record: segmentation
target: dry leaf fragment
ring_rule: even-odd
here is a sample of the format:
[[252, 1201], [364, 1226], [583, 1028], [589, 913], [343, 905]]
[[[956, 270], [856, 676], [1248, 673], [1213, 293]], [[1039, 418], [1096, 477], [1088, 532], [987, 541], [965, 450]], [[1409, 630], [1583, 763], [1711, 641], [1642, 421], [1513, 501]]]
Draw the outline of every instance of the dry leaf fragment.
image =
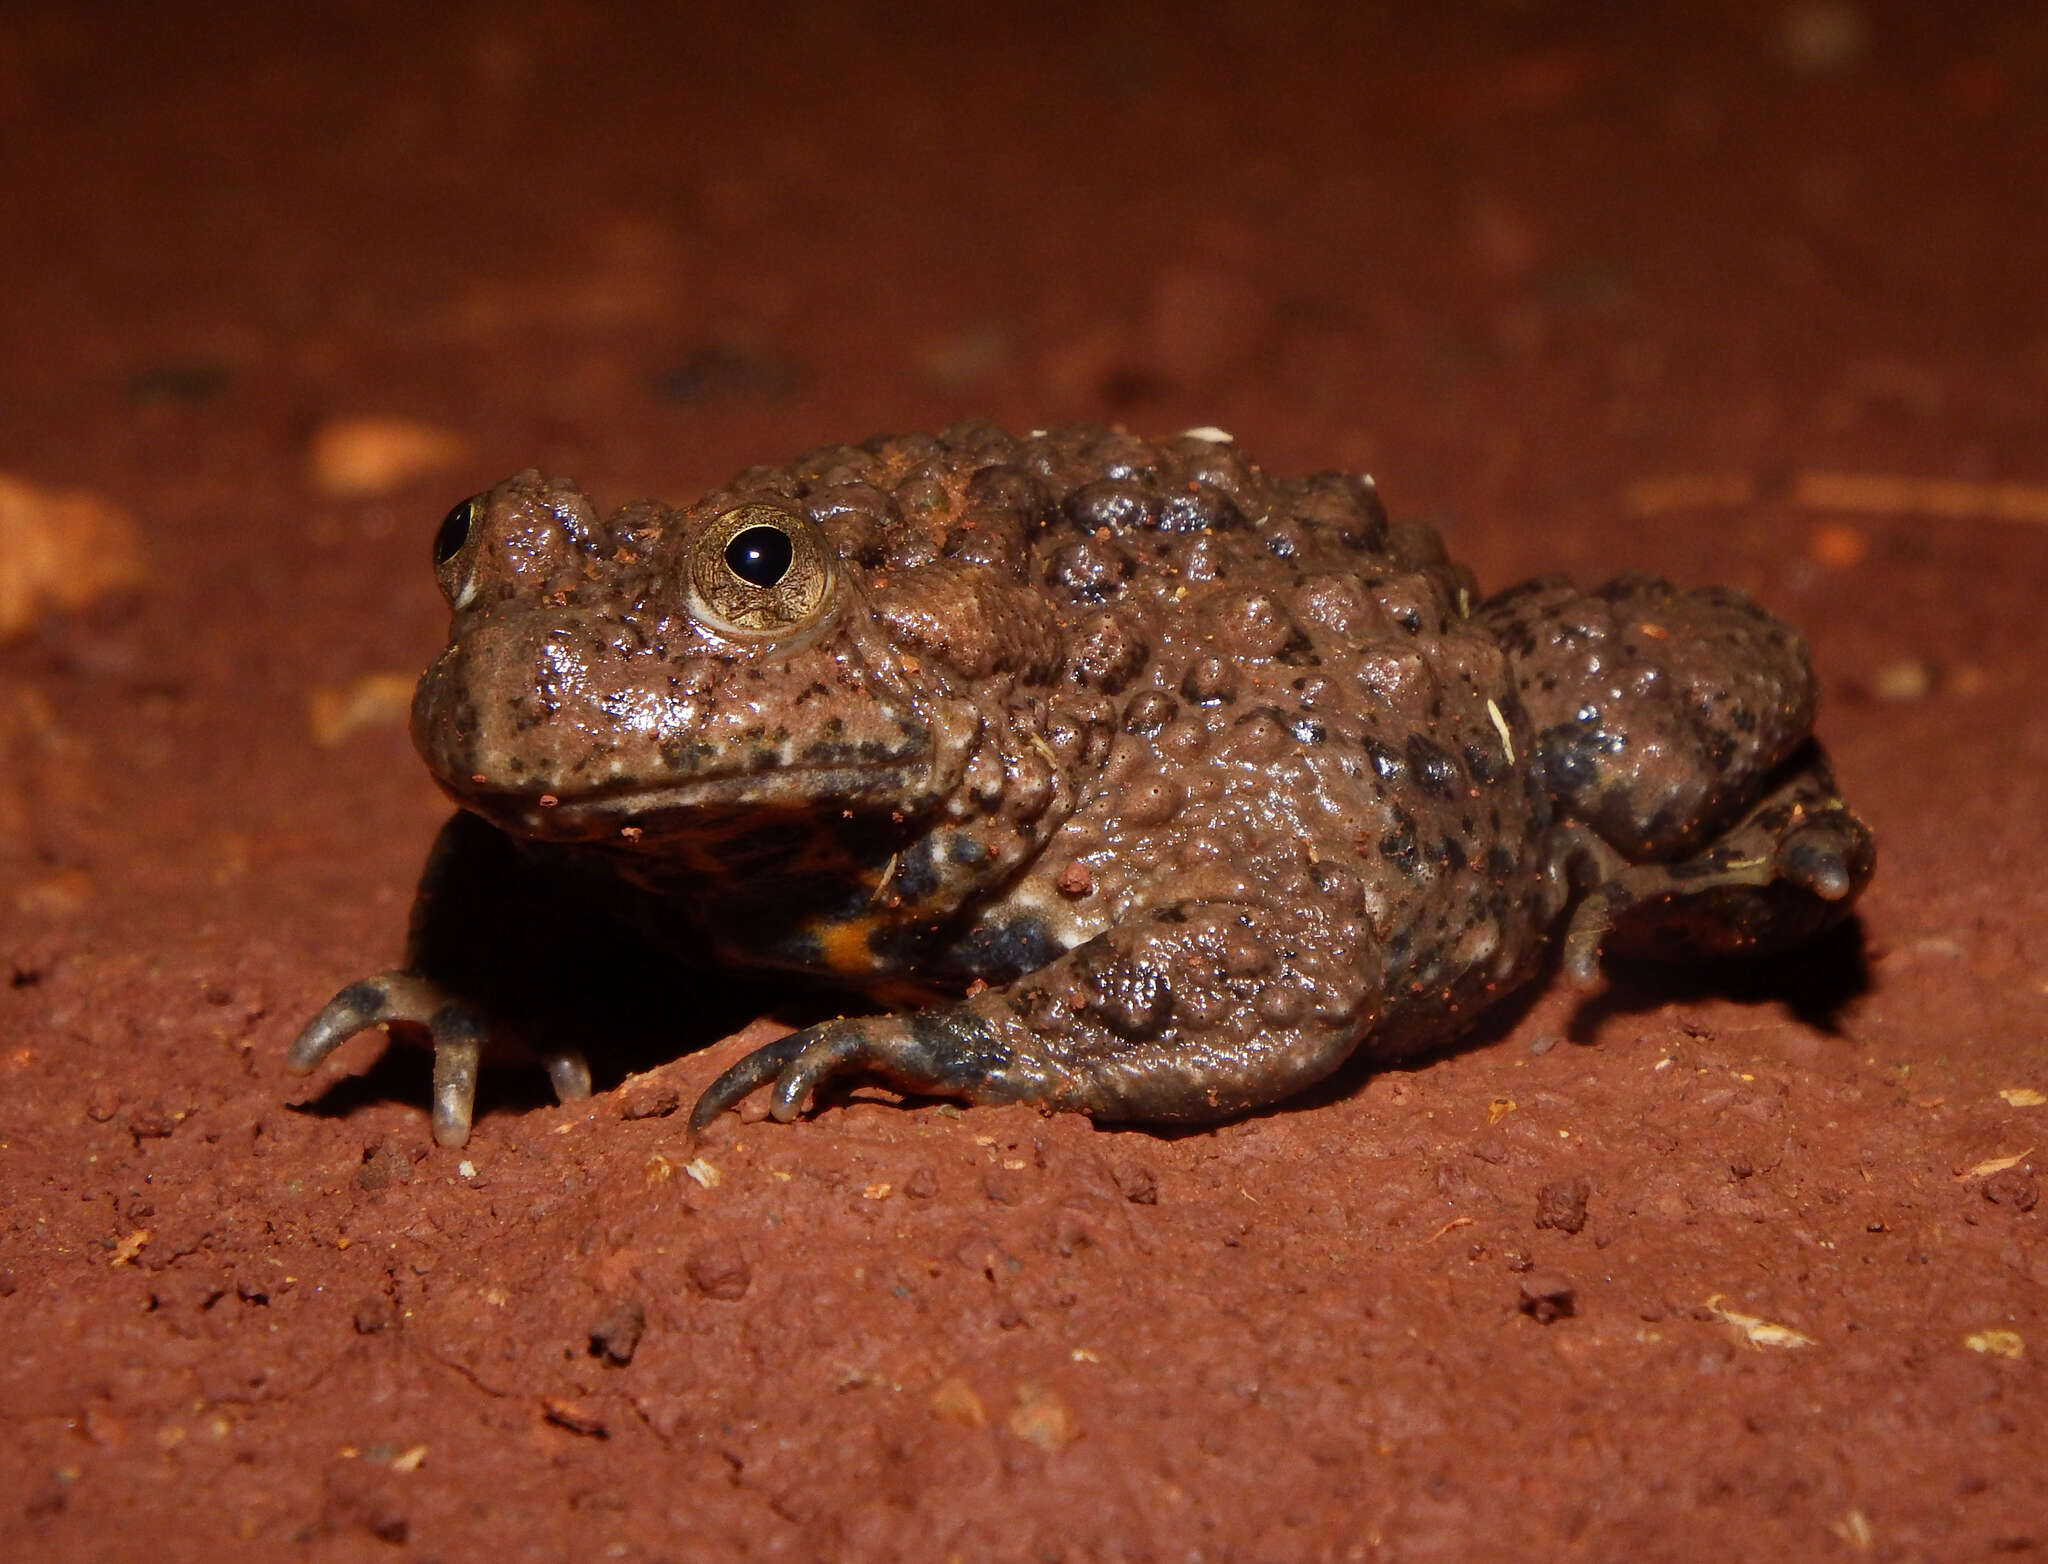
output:
[[933, 1391], [930, 1401], [930, 1410], [934, 1417], [978, 1430], [986, 1426], [986, 1413], [980, 1398], [965, 1380], [956, 1376], [942, 1381]]
[[1999, 1091], [2000, 1098], [2010, 1106], [2020, 1108], [2041, 1106], [2048, 1103], [2048, 1095], [2037, 1089], [2029, 1087], [2009, 1087]]
[[1954, 1175], [1958, 1181], [1989, 1176], [2021, 1164], [2032, 1154], [2034, 1148], [2030, 1147], [2019, 1153], [1986, 1160], [1959, 1171]]
[[366, 417], [329, 420], [316, 431], [309, 456], [314, 485], [325, 495], [339, 499], [365, 499], [387, 494], [430, 472], [456, 465], [467, 457], [470, 442], [457, 432], [429, 424], [394, 418]]
[[1797, 1349], [1816, 1345], [1815, 1340], [1790, 1327], [1758, 1317], [1721, 1307], [1721, 1295], [1716, 1294], [1706, 1300], [1705, 1307], [1716, 1319], [1735, 1327], [1750, 1344], [1762, 1348]]
[[1988, 1329], [1965, 1335], [1963, 1345], [1971, 1351], [1986, 1355], [2018, 1360], [2024, 1353], [2024, 1340], [2018, 1332], [2004, 1329]]
[[320, 688], [311, 693], [308, 703], [308, 722], [316, 745], [331, 748], [360, 728], [401, 724], [409, 718], [415, 682], [413, 675], [396, 672], [379, 672], [362, 675], [344, 689]]
[[1851, 1509], [1829, 1528], [1842, 1540], [1859, 1551], [1867, 1551], [1872, 1545], [1874, 1534], [1869, 1521], [1861, 1510]]
[[1911, 477], [1881, 474], [1858, 474], [1817, 471], [1798, 474], [1792, 485], [1792, 502], [1802, 507], [1874, 515], [1922, 514], [1948, 518], [2048, 523], [2048, 486], [2016, 482]]
[[117, 590], [138, 584], [144, 574], [139, 531], [128, 513], [100, 495], [85, 491], [46, 488], [0, 473], [0, 640], [27, 632], [45, 612], [79, 609]]
[[603, 1438], [608, 1436], [607, 1424], [600, 1415], [579, 1403], [552, 1396], [542, 1397], [542, 1408], [546, 1420], [571, 1432], [590, 1437]]

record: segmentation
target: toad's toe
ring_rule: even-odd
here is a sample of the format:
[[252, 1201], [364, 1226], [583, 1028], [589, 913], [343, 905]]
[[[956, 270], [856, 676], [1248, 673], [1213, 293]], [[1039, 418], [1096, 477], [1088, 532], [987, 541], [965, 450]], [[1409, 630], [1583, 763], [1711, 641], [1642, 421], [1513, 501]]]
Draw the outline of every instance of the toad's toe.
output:
[[285, 1064], [295, 1074], [308, 1074], [347, 1039], [377, 1024], [408, 1021], [425, 1027], [444, 1002], [444, 995], [432, 984], [413, 973], [394, 970], [354, 982], [343, 988], [309, 1021], [287, 1051]]
[[735, 1106], [756, 1090], [774, 1080], [803, 1050], [814, 1034], [813, 1029], [791, 1033], [782, 1038], [751, 1051], [724, 1072], [703, 1092], [691, 1112], [689, 1127], [694, 1132], [703, 1130], [721, 1113]]
[[558, 1101], [563, 1104], [588, 1100], [593, 1094], [591, 1072], [586, 1058], [580, 1050], [564, 1049], [549, 1054], [545, 1060], [545, 1066]]
[[834, 1076], [851, 1072], [875, 1063], [874, 1050], [864, 1029], [841, 1021], [811, 1030], [807, 1044], [785, 1065], [776, 1079], [771, 1102], [771, 1116], [781, 1123], [796, 1119], [812, 1090]]
[[1856, 866], [1861, 843], [1843, 828], [1831, 822], [1807, 827], [1788, 835], [1776, 848], [1776, 866], [1781, 877], [1826, 901], [1837, 902], [1849, 896], [1856, 887]]
[[432, 1129], [436, 1144], [450, 1150], [465, 1145], [470, 1135], [482, 1042], [480, 1032], [466, 1016], [450, 1006], [437, 1015], [434, 1030]]

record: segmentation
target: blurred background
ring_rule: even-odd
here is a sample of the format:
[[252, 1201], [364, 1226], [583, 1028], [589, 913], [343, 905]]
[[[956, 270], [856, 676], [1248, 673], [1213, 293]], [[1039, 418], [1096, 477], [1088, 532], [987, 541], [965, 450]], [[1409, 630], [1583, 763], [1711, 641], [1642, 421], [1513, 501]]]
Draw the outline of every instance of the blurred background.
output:
[[[0, 468], [43, 563], [0, 585], [0, 631], [22, 636], [47, 608], [122, 592], [144, 620], [72, 635], [65, 656], [229, 698], [217, 781], [248, 779], [280, 730], [381, 733], [308, 771], [404, 763], [403, 689], [440, 637], [424, 541], [450, 502], [528, 464], [578, 479], [608, 504], [644, 494], [685, 502], [705, 483], [818, 442], [984, 415], [1020, 427], [1099, 418], [1154, 434], [1219, 424], [1271, 468], [1371, 470], [1396, 512], [1437, 522], [1488, 588], [1551, 569], [1593, 578], [1632, 568], [1737, 582], [1812, 631], [1838, 697], [1973, 687], [2032, 623], [2011, 522], [2042, 521], [2048, 324], [2039, 169], [2048, 93], [2048, 15], [2037, 6], [1775, 0], [1680, 6], [1504, 0], [1450, 8], [1368, 5], [612, 6], [559, 3], [427, 6], [9, 5], [1, 15]], [[1949, 611], [1956, 580], [1985, 595], [1970, 616]], [[1936, 639], [1898, 639], [1906, 615]]]
[[2037, 439], [2045, 357], [2037, 150], [2048, 28], [2039, 7], [1792, 0], [1676, 6], [1500, 0], [1472, 5], [593, 6], [9, 6], [0, 23], [0, 152], [12, 239], [0, 264], [5, 460], [54, 480], [97, 483], [145, 512], [263, 510], [267, 551], [376, 528], [309, 469], [271, 470], [336, 418], [406, 419], [456, 436], [432, 482], [403, 490], [411, 532], [439, 498], [537, 461], [615, 493], [682, 493], [728, 469], [815, 441], [984, 413], [1018, 424], [1105, 417], [1148, 430], [1222, 423], [1271, 465], [1373, 468], [1398, 506], [1460, 516], [1516, 570], [1518, 517], [1572, 527], [1616, 512], [1641, 477], [1838, 467], [1878, 448], [1901, 470], [1994, 477]]

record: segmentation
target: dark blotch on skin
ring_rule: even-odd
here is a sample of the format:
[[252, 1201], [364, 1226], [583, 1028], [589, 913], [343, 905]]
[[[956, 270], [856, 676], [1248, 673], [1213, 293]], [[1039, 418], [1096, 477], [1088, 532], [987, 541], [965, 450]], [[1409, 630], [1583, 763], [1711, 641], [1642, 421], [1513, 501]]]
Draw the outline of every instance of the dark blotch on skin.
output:
[[1450, 798], [1460, 790], [1461, 778], [1456, 761], [1440, 746], [1423, 734], [1411, 735], [1406, 748], [1407, 759], [1414, 778], [1423, 791], [1436, 798]]
[[1364, 740], [1364, 747], [1376, 773], [1382, 781], [1391, 784], [1400, 782], [1406, 773], [1406, 764], [1398, 752], [1378, 738], [1369, 737]]
[[1128, 562], [1114, 547], [1097, 544], [1090, 540], [1078, 540], [1061, 546], [1053, 555], [1047, 566], [1046, 578], [1049, 585], [1074, 600], [1082, 602], [1101, 602], [1118, 592], [1127, 571]]
[[1185, 490], [1169, 495], [1160, 506], [1156, 523], [1160, 530], [1169, 533], [1188, 533], [1231, 529], [1242, 525], [1244, 517], [1231, 497], [1206, 483], [1190, 483]]
[[994, 1078], [1010, 1065], [1014, 1057], [990, 1023], [957, 1006], [919, 1012], [910, 1017], [909, 1028], [916, 1056], [935, 1089], [965, 1090]]
[[1160, 499], [1143, 484], [1129, 478], [1111, 478], [1085, 485], [1069, 499], [1067, 509], [1075, 526], [1090, 533], [1103, 528], [1113, 534], [1151, 530], [1157, 527], [1160, 515]]
[[975, 925], [951, 947], [949, 965], [993, 982], [1009, 979], [1040, 968], [1059, 954], [1061, 948], [1035, 913], [1022, 913], [1004, 919]]

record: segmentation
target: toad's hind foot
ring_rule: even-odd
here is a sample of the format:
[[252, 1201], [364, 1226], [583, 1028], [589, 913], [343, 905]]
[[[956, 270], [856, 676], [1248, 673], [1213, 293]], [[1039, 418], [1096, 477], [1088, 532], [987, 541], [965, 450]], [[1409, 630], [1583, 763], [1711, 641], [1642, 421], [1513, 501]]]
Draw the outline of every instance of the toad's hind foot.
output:
[[[286, 1053], [287, 1066], [296, 1074], [308, 1074], [347, 1039], [379, 1023], [399, 1031], [423, 1034], [433, 1051], [432, 1129], [436, 1144], [452, 1149], [465, 1145], [471, 1132], [477, 1079], [490, 1027], [480, 1011], [416, 973], [394, 970], [347, 985], [310, 1020]], [[589, 1066], [580, 1052], [566, 1048], [542, 1056], [558, 1101], [565, 1103], [589, 1098], [592, 1090]]]
[[1819, 748], [1808, 747], [1768, 794], [1705, 850], [1679, 862], [1617, 866], [1577, 907], [1566, 936], [1566, 971], [1580, 982], [1593, 979], [1602, 951], [1633, 959], [1680, 960], [1731, 954], [1765, 954], [1789, 947], [1840, 921], [1871, 876], [1876, 855], [1871, 834], [1840, 798]]

